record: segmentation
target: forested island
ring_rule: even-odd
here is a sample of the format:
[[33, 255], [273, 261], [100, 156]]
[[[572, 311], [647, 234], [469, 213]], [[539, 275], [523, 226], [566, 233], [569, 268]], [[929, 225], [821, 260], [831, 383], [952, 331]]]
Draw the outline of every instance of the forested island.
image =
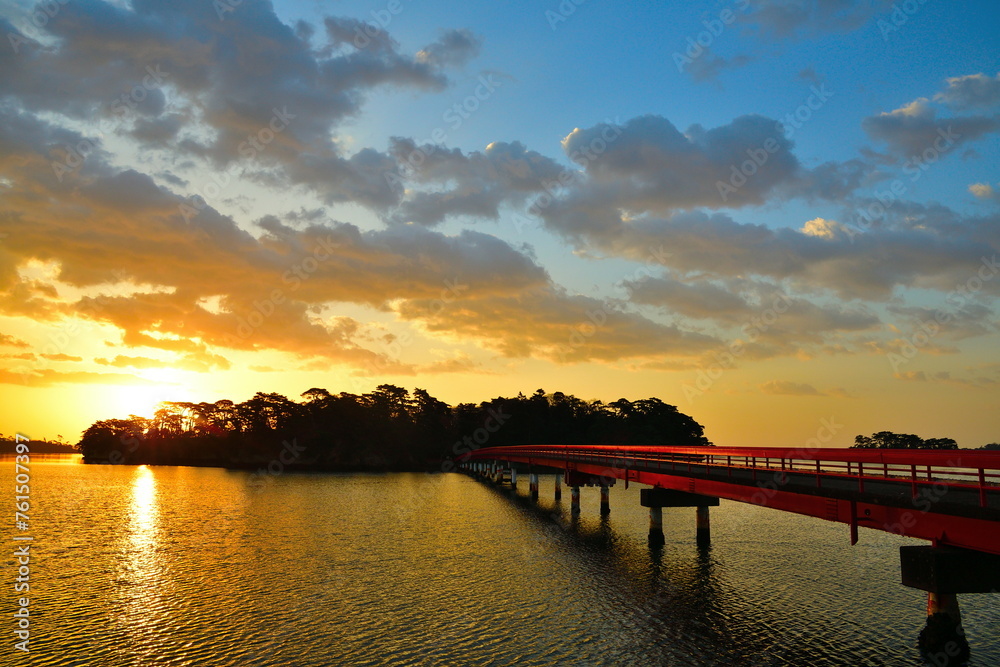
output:
[[465, 403], [451, 406], [420, 389], [409, 390], [385, 383], [366, 394], [332, 393], [319, 387], [307, 390], [297, 402], [280, 394], [259, 392], [241, 404], [225, 399], [213, 403], [165, 402], [151, 419], [137, 416], [97, 421], [86, 430], [77, 446], [86, 463], [160, 464], [256, 468], [278, 460], [284, 469], [328, 471], [440, 470], [451, 461], [479, 447], [524, 444], [573, 444], [710, 446], [699, 422], [657, 398], [615, 402], [587, 401], [561, 392], [547, 393], [540, 389], [530, 396], [500, 397], [477, 404]]

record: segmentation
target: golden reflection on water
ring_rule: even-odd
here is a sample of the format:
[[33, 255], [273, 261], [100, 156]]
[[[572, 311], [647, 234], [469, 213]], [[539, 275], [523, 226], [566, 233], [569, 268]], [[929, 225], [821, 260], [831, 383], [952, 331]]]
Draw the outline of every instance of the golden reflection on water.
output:
[[156, 481], [152, 470], [147, 465], [141, 465], [135, 471], [132, 486], [132, 500], [130, 508], [130, 541], [133, 548], [139, 551], [147, 550], [155, 544], [157, 528], [157, 512]]
[[147, 466], [143, 465], [135, 469], [131, 486], [131, 496], [128, 508], [128, 527], [122, 547], [122, 560], [117, 584], [121, 606], [121, 613], [117, 621], [123, 623], [134, 640], [140, 640], [139, 634], [154, 626], [161, 605], [164, 583], [159, 508], [155, 472]]

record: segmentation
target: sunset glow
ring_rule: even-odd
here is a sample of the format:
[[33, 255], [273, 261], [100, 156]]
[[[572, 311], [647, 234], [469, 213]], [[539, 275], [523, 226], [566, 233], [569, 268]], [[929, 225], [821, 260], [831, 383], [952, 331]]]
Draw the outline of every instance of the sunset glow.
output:
[[422, 388], [452, 405], [542, 389], [607, 401], [656, 396], [696, 418], [715, 444], [794, 446], [814, 437], [826, 419], [839, 425], [830, 446], [848, 446], [856, 434], [887, 430], [955, 438], [963, 448], [1000, 440], [1000, 342], [996, 309], [1000, 286], [1000, 94], [996, 10], [991, 3], [924, 3], [900, 25], [889, 3], [807, 3], [802, 12], [780, 12], [769, 3], [653, 4], [627, 13], [615, 3], [574, 3], [571, 15], [539, 4], [434, 6], [287, 2], [245, 2], [219, 3], [59, 3], [44, 23], [16, 1], [1, 9], [0, 114], [0, 430], [74, 441], [95, 419], [152, 415], [160, 401], [246, 400], [259, 390], [298, 399], [310, 387], [361, 394], [383, 383]]

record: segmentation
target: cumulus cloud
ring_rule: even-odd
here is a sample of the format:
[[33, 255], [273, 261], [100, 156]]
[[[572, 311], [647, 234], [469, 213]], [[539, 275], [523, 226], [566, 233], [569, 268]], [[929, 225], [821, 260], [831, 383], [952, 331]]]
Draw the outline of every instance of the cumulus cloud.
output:
[[[119, 329], [123, 346], [164, 350], [178, 355], [170, 359], [125, 354], [97, 363], [122, 368], [178, 367], [195, 371], [229, 366], [216, 349], [272, 350], [359, 367], [393, 368], [398, 373], [479, 371], [476, 362], [454, 359], [411, 367], [393, 361], [375, 344], [376, 332], [359, 319], [336, 315], [336, 304], [351, 303], [394, 314], [436, 338], [466, 340], [511, 357], [535, 356], [566, 362], [698, 354], [717, 341], [587, 297], [564, 293], [533, 259], [498, 238], [469, 229], [448, 236], [415, 224], [394, 224], [384, 229], [364, 231], [352, 224], [297, 213], [289, 223], [273, 215], [257, 220], [258, 235], [248, 232], [210, 207], [184, 216], [178, 195], [135, 170], [116, 171], [98, 158], [59, 181], [35, 148], [22, 150], [23, 165], [7, 175], [18, 183], [6, 212], [11, 241], [4, 248], [22, 263], [32, 257], [55, 265], [58, 283], [92, 292], [86, 297], [47, 304], [54, 317], [80, 317]], [[468, 183], [498, 181], [502, 191], [536, 191], [549, 178], [559, 178], [555, 163], [516, 144], [495, 144], [472, 156], [451, 152], [431, 157], [418, 178], [464, 176]], [[37, 203], [40, 194], [75, 211], [72, 217]], [[34, 120], [41, 148], [52, 128]], [[106, 285], [128, 285], [126, 292], [102, 291]], [[412, 215], [427, 225], [431, 218]]]
[[935, 308], [924, 306], [889, 306], [888, 311], [899, 318], [903, 326], [899, 328], [903, 330], [917, 330], [929, 323], [933, 325], [933, 335], [942, 339], [955, 341], [997, 333], [999, 323], [993, 309], [984, 303], [977, 303], [964, 294], [957, 294], [941, 307]]
[[438, 40], [418, 52], [416, 56], [416, 62], [431, 64], [438, 67], [458, 65], [462, 65], [478, 55], [483, 41], [467, 29], [445, 31]]
[[963, 111], [971, 109], [984, 109], [1000, 107], [1000, 73], [993, 77], [981, 73], [955, 77], [947, 79], [947, 85], [944, 90], [935, 95], [934, 99], [956, 110]]
[[706, 49], [699, 58], [692, 60], [685, 68], [695, 82], [701, 82], [715, 80], [724, 70], [732, 70], [741, 68], [753, 62], [754, 58], [748, 55], [737, 55], [730, 58], [719, 56]]
[[861, 125], [871, 138], [885, 143], [895, 152], [904, 156], [920, 156], [926, 151], [937, 151], [938, 155], [954, 147], [1000, 129], [1000, 118], [993, 116], [971, 116], [938, 118], [935, 111], [926, 98], [920, 98], [896, 110], [865, 118]]
[[968, 188], [969, 192], [979, 199], [987, 201], [1000, 201], [1000, 190], [989, 183], [976, 183], [970, 185]]
[[750, 4], [750, 11], [741, 19], [746, 23], [760, 30], [765, 36], [782, 38], [827, 32], [847, 32], [855, 30], [866, 24], [876, 15], [887, 10], [893, 2], [888, 0], [759, 0]]
[[[384, 353], [384, 327], [369, 320], [393, 318], [437, 341], [466, 341], [507, 357], [536, 357], [564, 363], [592, 360], [668, 369], [701, 362], [732, 333], [780, 300], [781, 314], [746, 352], [749, 359], [807, 350], [846, 350], [881, 324], [867, 300], [891, 303], [888, 315], [907, 328], [930, 314], [904, 305], [903, 289], [950, 291], [970, 278], [1000, 246], [997, 216], [964, 217], [939, 206], [897, 201], [876, 226], [860, 231], [826, 211], [789, 226], [770, 222], [771, 206], [789, 201], [865, 203], [855, 192], [950, 132], [960, 144], [996, 131], [998, 120], [982, 111], [994, 105], [996, 80], [984, 75], [956, 77], [933, 99], [939, 108], [979, 114], [940, 118], [927, 98], [865, 120], [864, 129], [886, 152], [867, 151], [860, 159], [806, 166], [777, 120], [748, 114], [709, 128], [694, 124], [682, 130], [660, 115], [574, 128], [562, 141], [563, 156], [549, 157], [511, 139], [470, 152], [396, 136], [379, 148], [356, 146], [343, 128], [375, 90], [443, 91], [450, 71], [478, 56], [482, 40], [467, 30], [445, 30], [434, 43], [406, 53], [390, 33], [350, 18], [326, 17], [320, 31], [306, 23], [284, 25], [268, 2], [247, 0], [220, 22], [212, 3], [157, 0], [115, 4], [97, 1], [68, 4], [15, 54], [0, 51], [0, 169], [5, 237], [0, 252], [0, 313], [58, 325], [75, 317], [118, 332], [120, 343], [97, 365], [125, 369], [180, 368], [200, 371], [229, 368], [228, 350], [275, 350], [299, 357], [295, 363], [314, 369], [340, 364], [404, 374], [485, 371], [478, 361], [458, 354], [427, 363], [403, 363]], [[446, 222], [501, 219], [509, 210], [527, 213], [586, 257], [610, 256], [647, 264], [646, 277], [623, 280], [627, 299], [602, 300], [567, 291], [555, 283], [528, 248]], [[745, 24], [782, 37], [861, 26], [882, 3], [774, 0], [752, 5]], [[207, 194], [205, 174], [211, 172], [222, 202], [240, 197], [231, 183], [315, 196], [298, 211], [238, 221], [219, 212], [219, 201], [197, 202], [182, 195]], [[987, 282], [941, 340], [955, 341], [996, 330], [988, 298], [1000, 292], [1000, 280]], [[746, 56], [700, 58], [703, 78], [747, 62]], [[372, 230], [341, 219], [356, 206], [369, 208], [368, 219], [387, 223]], [[996, 198], [992, 186], [978, 183], [969, 189], [979, 198]], [[87, 376], [34, 374], [35, 384]], [[80, 356], [45, 352], [46, 361], [80, 362]], [[33, 261], [52, 269], [44, 278], [25, 270]], [[125, 152], [136, 150], [144, 157], [123, 169]], [[884, 351], [906, 343], [901, 339], [869, 345]], [[25, 342], [0, 334], [0, 344], [27, 348]], [[250, 139], [266, 137], [261, 147], [247, 150]], [[735, 219], [744, 212], [755, 216], [755, 225]]]
[[848, 391], [840, 387], [833, 388], [826, 390], [820, 390], [808, 383], [800, 383], [782, 380], [772, 380], [758, 385], [758, 390], [762, 393], [770, 395], [801, 396], [809, 396], [818, 397], [823, 396], [841, 398], [851, 398], [852, 396]]
[[[660, 212], [701, 206], [719, 208], [761, 203], [775, 186], [792, 177], [800, 165], [791, 151], [793, 144], [783, 133], [777, 121], [756, 115], [740, 116], [727, 125], [709, 129], [695, 124], [682, 133], [663, 116], [648, 115], [631, 119], [622, 126], [603, 124], [587, 129], [576, 129], [563, 139], [562, 146], [568, 157], [583, 165], [589, 180], [586, 187], [604, 187], [599, 196], [613, 195], [610, 205], [628, 204], [628, 208]], [[754, 171], [751, 178], [739, 173], [748, 160], [750, 164], [744, 171]]]
[[63, 353], [47, 354], [42, 353], [40, 356], [45, 359], [52, 361], [83, 362], [83, 358], [79, 356], [71, 355]]
[[[493, 142], [483, 150], [465, 154], [461, 151], [428, 144], [419, 145], [411, 139], [393, 137], [390, 144], [390, 152], [399, 167], [399, 172], [406, 175], [411, 190], [398, 207], [387, 216], [391, 222], [414, 222], [424, 225], [434, 225], [451, 216], [471, 216], [496, 219], [503, 203], [522, 204], [530, 195], [559, 186], [558, 179], [566, 170], [553, 160], [527, 148], [519, 142]], [[420, 189], [420, 185], [428, 185], [430, 189]]]
[[12, 335], [0, 333], [0, 346], [7, 346], [24, 348], [31, 347], [28, 343]]
[[570, 172], [559, 183], [565, 187], [550, 187], [536, 198], [528, 211], [541, 217], [547, 227], [571, 239], [618, 235], [632, 223], [650, 215], [671, 216], [697, 209], [736, 209], [797, 197], [809, 199], [841, 199], [855, 190], [871, 170], [860, 161], [823, 164], [812, 170], [803, 167], [793, 152], [794, 145], [778, 121], [761, 116], [740, 116], [730, 123], [709, 130], [695, 124], [682, 133], [670, 121], [660, 116], [649, 115], [631, 119], [623, 124], [603, 123], [587, 129], [576, 129], [562, 141], [566, 156], [582, 168], [581, 172]]
[[[480, 40], [466, 30], [451, 30], [414, 56], [403, 54], [385, 29], [370, 37], [363, 22], [330, 16], [325, 21], [327, 44], [313, 47], [313, 31], [296, 30], [282, 22], [265, 0], [245, 0], [221, 21], [212, 2], [152, 0], [127, 6], [100, 2], [67, 4], [41, 28], [50, 43], [25, 42], [15, 54], [9, 48], [0, 53], [0, 100], [42, 112], [68, 116], [82, 123], [88, 142], [99, 147], [101, 133], [133, 138], [147, 149], [170, 149], [161, 156], [182, 168], [184, 158], [207, 160], [214, 169], [240, 164], [244, 176], [279, 187], [302, 184], [329, 202], [358, 202], [377, 208], [395, 204], [402, 190], [386, 186], [385, 173], [395, 168], [390, 158], [368, 148], [349, 155], [331, 136], [344, 119], [357, 115], [369, 92], [384, 86], [439, 91], [449, 84], [445, 69], [465, 62], [479, 51]], [[10, 34], [21, 35], [16, 26], [8, 25]]]
[[441, 307], [432, 301], [410, 300], [400, 305], [398, 311], [402, 319], [419, 322], [428, 331], [463, 340], [473, 340], [505, 356], [519, 358], [534, 356], [561, 363], [589, 360], [612, 362], [624, 359], [669, 355], [692, 356], [719, 345], [719, 341], [707, 335], [684, 331], [675, 326], [665, 325], [591, 297], [568, 294], [561, 290], [547, 286], [513, 296], [500, 295], [467, 300]]
[[693, 319], [709, 321], [724, 329], [734, 329], [733, 336], [745, 339], [751, 330], [754, 340], [784, 353], [807, 344], [823, 344], [831, 337], [874, 330], [880, 323], [878, 316], [865, 307], [848, 307], [837, 304], [817, 304], [804, 298], [790, 295], [777, 284], [743, 279], [731, 279], [714, 282], [705, 280], [645, 277], [635, 281], [626, 281], [624, 285], [634, 303], [658, 306], [671, 313]]
[[[5, 314], [55, 320], [65, 317], [80, 317], [119, 328], [124, 345], [168, 350], [186, 355], [177, 362], [190, 367], [226, 367], [224, 360], [205, 357], [208, 345], [240, 349], [274, 349], [361, 365], [382, 357], [368, 348], [366, 326], [328, 311], [332, 304], [348, 302], [383, 310], [399, 300], [480, 297], [518, 292], [549, 283], [547, 273], [526, 255], [493, 236], [469, 230], [448, 236], [412, 224], [365, 232], [353, 224], [298, 215], [294, 227], [272, 216], [259, 220], [260, 235], [253, 235], [210, 207], [186, 216], [179, 196], [135, 170], [117, 171], [99, 158], [88, 159], [81, 169], [59, 180], [44, 155], [58, 129], [39, 120], [14, 113], [13, 120], [27, 132], [0, 134], [10, 147], [2, 174], [14, 185], [5, 196], [4, 227], [10, 235], [2, 248], [10, 269], [0, 276], [0, 306]], [[31, 259], [52, 264], [57, 282], [90, 292], [90, 296], [65, 300], [18, 275], [16, 268]], [[125, 293], [107, 286], [131, 286]], [[0, 123], [13, 117], [0, 114]]]
[[150, 385], [155, 383], [130, 374], [89, 372], [85, 371], [63, 372], [50, 369], [34, 369], [21, 372], [17, 370], [5, 369], [0, 369], [0, 384], [9, 384], [33, 387], [45, 387], [63, 384], [83, 384]]
[[[595, 220], [591, 211], [575, 215], [556, 206], [545, 212], [546, 224], [588, 246], [636, 261], [657, 263], [682, 273], [699, 273], [708, 278], [733, 278], [749, 275], [789, 281], [800, 288], [832, 290], [843, 298], [888, 299], [899, 286], [931, 288], [948, 292], [974, 274], [983, 263], [984, 253], [1000, 251], [1000, 234], [996, 226], [996, 216], [964, 219], [949, 211], [936, 220], [927, 209], [899, 206], [899, 214], [906, 213], [910, 223], [903, 227], [888, 226], [859, 233], [840, 225], [825, 225], [821, 236], [815, 227], [803, 231], [737, 222], [723, 213], [686, 212], [663, 218], [648, 216], [626, 219], [616, 212], [610, 219]], [[1000, 282], [990, 281], [983, 290], [991, 294], [1000, 293]], [[650, 248], [668, 248], [669, 255], [651, 254]], [[894, 248], [887, 257], [885, 247]]]
[[758, 388], [763, 394], [777, 395], [806, 396], [819, 396], [824, 395], [809, 383], [799, 383], [781, 380], [772, 380], [761, 384]]
[[[702, 24], [709, 28], [709, 20], [724, 28], [732, 21], [743, 27], [743, 32], [755, 35], [761, 44], [771, 48], [782, 40], [816, 37], [831, 32], [851, 32], [864, 26], [875, 16], [889, 9], [892, 4], [891, 0], [753, 0], [737, 0], [711, 16]], [[685, 67], [696, 82], [714, 80], [723, 70], [743, 67], [757, 58], [748, 54], [738, 54], [727, 58], [716, 55], [706, 48]], [[810, 67], [802, 71], [807, 74], [806, 79], [815, 78]], [[723, 11], [732, 12], [732, 18], [725, 18]]]
[[230, 363], [224, 358], [218, 355], [203, 353], [199, 354], [189, 354], [174, 360], [165, 360], [141, 356], [117, 355], [114, 359], [94, 358], [96, 364], [121, 368], [147, 369], [154, 368], [173, 368], [198, 372], [206, 372], [214, 369], [225, 370], [230, 369]]
[[992, 388], [1000, 384], [1000, 373], [994, 365], [982, 365], [984, 366], [970, 368], [961, 376], [957, 376], [948, 371], [940, 371], [929, 373], [922, 371], [909, 371], [893, 373], [893, 377], [898, 380], [925, 383], [930, 382], [944, 384], [969, 389], [975, 389]]

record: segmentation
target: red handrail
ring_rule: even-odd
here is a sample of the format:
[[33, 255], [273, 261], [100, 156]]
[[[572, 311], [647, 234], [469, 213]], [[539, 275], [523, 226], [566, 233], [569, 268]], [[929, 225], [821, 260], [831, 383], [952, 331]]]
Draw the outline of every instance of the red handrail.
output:
[[[553, 452], [562, 450], [583, 451], [598, 451], [631, 455], [640, 454], [681, 454], [703, 456], [732, 456], [777, 459], [794, 459], [826, 461], [876, 463], [892, 463], [990, 469], [1000, 470], [1000, 451], [959, 449], [947, 450], [863, 449], [845, 448], [745, 447], [685, 447], [649, 446], [566, 445], [517, 445], [478, 449], [471, 454], [476, 458], [482, 458], [482, 454], [499, 449], [509, 451], [517, 449], [538, 449]], [[960, 463], [948, 464], [949, 460], [956, 461], [960, 459]]]
[[[904, 479], [910, 482], [913, 495], [917, 496], [919, 486], [931, 484], [979, 489], [979, 505], [987, 506], [987, 490], [995, 491], [1000, 482], [1000, 451], [960, 450], [890, 450], [830, 448], [697, 447], [574, 445], [521, 445], [485, 448], [470, 452], [468, 459], [534, 456], [553, 456], [565, 460], [581, 457], [593, 457], [670, 462], [672, 471], [676, 471], [676, 462], [686, 463], [689, 472], [693, 463], [705, 466], [750, 469], [756, 479], [757, 470], [771, 470], [772, 462], [777, 458], [782, 470], [810, 472], [815, 474], [818, 488], [822, 477], [849, 477], [858, 480], [859, 492], [864, 492], [864, 479]], [[917, 465], [926, 468], [926, 479], [917, 479]], [[865, 472], [865, 463], [878, 464], [867, 469], [879, 473]]]

